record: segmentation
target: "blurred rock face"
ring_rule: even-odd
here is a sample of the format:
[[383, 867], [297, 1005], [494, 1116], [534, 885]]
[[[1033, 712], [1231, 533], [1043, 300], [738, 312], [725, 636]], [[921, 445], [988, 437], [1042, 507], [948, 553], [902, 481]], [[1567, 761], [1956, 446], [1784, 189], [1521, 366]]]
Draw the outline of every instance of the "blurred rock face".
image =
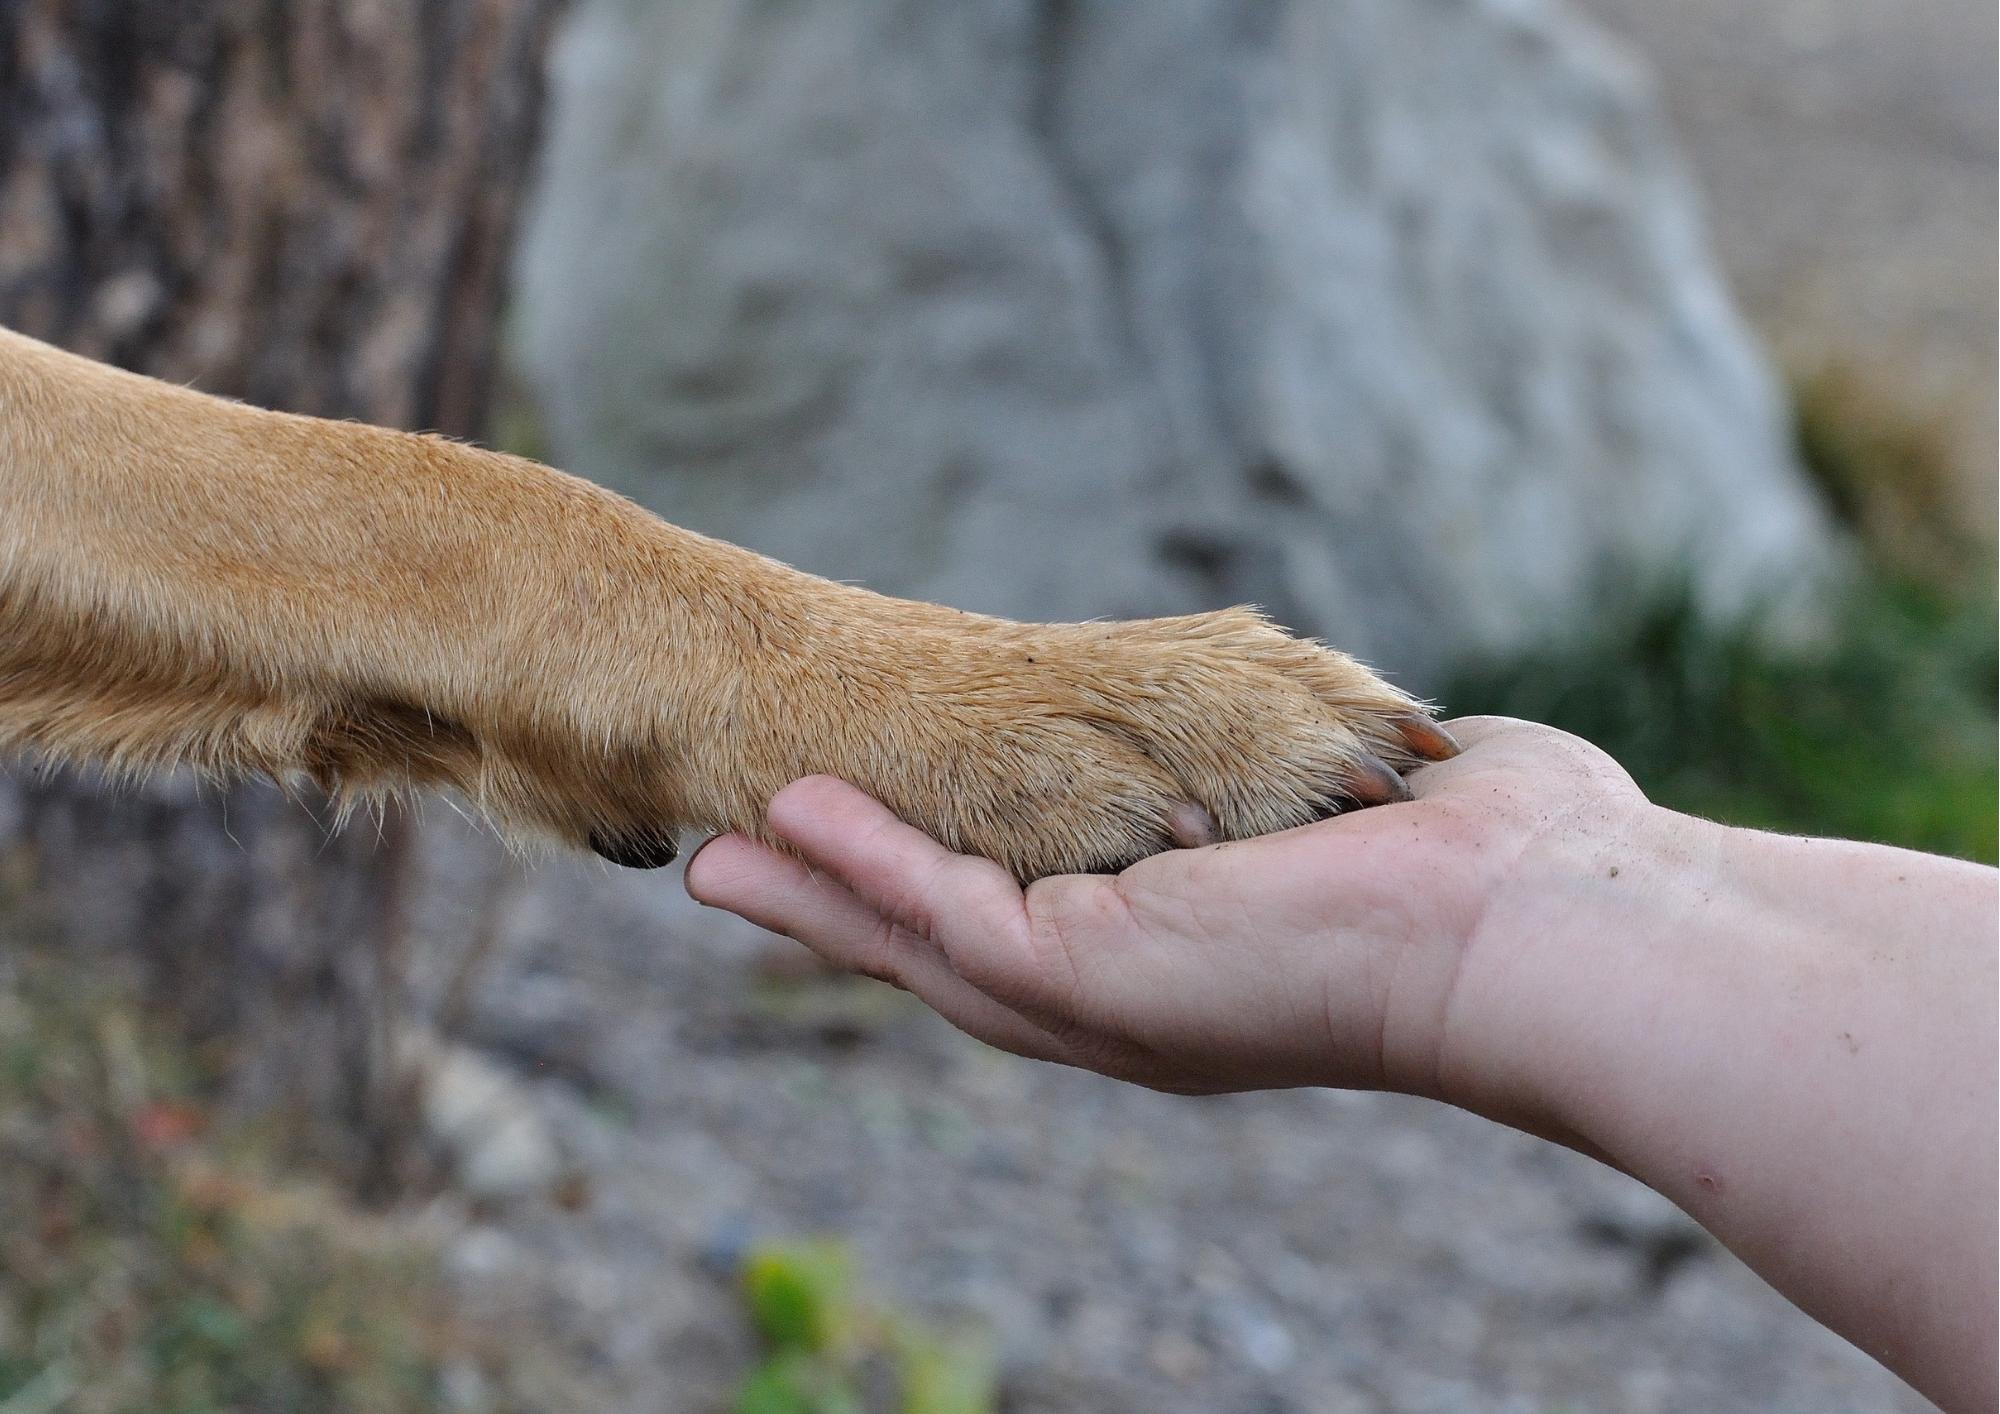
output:
[[1249, 599], [1422, 685], [1471, 652], [1539, 639], [1588, 617], [1607, 584], [1689, 567], [1704, 599], [1722, 608], [1797, 582], [1826, 558], [1827, 530], [1791, 461], [1779, 393], [1717, 278], [1690, 195], [1642, 76], [1568, 12], [1530, 0], [988, 0], [767, 4], [736, 0], [584, 0], [556, 54], [554, 123], [520, 263], [518, 338], [558, 462], [627, 490], [676, 521], [875, 588], [1023, 618], [1150, 615]]

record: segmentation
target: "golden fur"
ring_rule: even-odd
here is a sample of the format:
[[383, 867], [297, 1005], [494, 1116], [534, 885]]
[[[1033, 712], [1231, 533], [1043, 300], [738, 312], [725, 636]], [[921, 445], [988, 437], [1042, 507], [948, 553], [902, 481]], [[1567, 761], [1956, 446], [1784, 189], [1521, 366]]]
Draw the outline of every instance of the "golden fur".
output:
[[665, 523], [601, 488], [521, 459], [424, 436], [268, 412], [119, 371], [0, 329], [0, 743], [135, 774], [183, 764], [216, 776], [306, 777], [348, 800], [422, 785], [455, 787], [507, 828], [543, 831], [629, 864], [664, 863], [679, 829], [761, 831], [766, 802], [788, 780], [819, 771], [847, 778], [950, 846], [999, 859], [1020, 877], [1121, 865], [1173, 844], [1252, 835], [1401, 794], [1395, 771], [1452, 749], [1418, 705], [1344, 656], [1279, 632], [1248, 610], [1130, 623], [1027, 625], [971, 615], [828, 582]]

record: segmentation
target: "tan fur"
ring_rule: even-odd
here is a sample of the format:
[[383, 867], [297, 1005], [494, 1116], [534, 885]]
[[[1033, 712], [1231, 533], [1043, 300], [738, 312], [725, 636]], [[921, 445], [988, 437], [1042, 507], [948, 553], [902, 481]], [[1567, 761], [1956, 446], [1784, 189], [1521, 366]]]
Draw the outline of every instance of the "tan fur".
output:
[[1023, 625], [890, 598], [822, 580], [670, 525], [596, 486], [519, 459], [429, 437], [266, 412], [115, 370], [0, 329], [0, 743], [137, 774], [183, 764], [217, 776], [306, 777], [350, 800], [422, 785], [455, 787], [503, 824], [621, 855], [664, 849], [676, 829], [759, 831], [770, 795], [796, 776], [825, 771], [853, 781], [947, 844], [999, 859], [1021, 877], [1123, 864], [1172, 844], [1174, 811], [1194, 801], [1230, 839], [1299, 823], [1380, 791], [1379, 757], [1400, 770], [1438, 746], [1414, 703], [1344, 656], [1282, 634], [1248, 611], [1129, 623]]

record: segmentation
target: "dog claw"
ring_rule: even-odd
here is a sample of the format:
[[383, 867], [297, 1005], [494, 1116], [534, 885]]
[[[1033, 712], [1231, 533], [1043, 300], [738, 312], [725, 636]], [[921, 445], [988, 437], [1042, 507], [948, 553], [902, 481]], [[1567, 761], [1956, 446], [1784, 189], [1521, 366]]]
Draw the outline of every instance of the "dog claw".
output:
[[1407, 783], [1388, 765], [1375, 756], [1363, 754], [1353, 763], [1348, 778], [1343, 784], [1343, 791], [1360, 806], [1370, 806], [1411, 801], [1413, 796]]
[[671, 863], [678, 855], [677, 843], [671, 834], [640, 833], [613, 835], [593, 830], [588, 837], [589, 847], [602, 858], [623, 867], [635, 869], [656, 869]]
[[1411, 752], [1423, 760], [1432, 762], [1446, 760], [1458, 754], [1461, 748], [1451, 735], [1425, 715], [1410, 714], [1389, 719], [1389, 725], [1393, 727]]

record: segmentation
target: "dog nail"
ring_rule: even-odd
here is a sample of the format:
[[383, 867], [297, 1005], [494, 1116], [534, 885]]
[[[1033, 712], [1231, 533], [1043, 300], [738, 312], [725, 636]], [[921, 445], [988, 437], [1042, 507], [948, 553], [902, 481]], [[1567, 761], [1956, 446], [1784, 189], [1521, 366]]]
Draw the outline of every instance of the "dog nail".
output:
[[1378, 758], [1364, 754], [1354, 762], [1344, 786], [1345, 791], [1358, 805], [1369, 806], [1409, 801], [1413, 798], [1410, 788], [1396, 772]]
[[1426, 716], [1411, 714], [1390, 719], [1390, 725], [1394, 727], [1410, 751], [1423, 760], [1436, 762], [1448, 759], [1458, 754], [1461, 748], [1452, 736]]
[[647, 833], [615, 835], [594, 831], [588, 835], [589, 848], [605, 859], [623, 867], [635, 869], [656, 869], [671, 863], [678, 854], [677, 844], [671, 835]]

